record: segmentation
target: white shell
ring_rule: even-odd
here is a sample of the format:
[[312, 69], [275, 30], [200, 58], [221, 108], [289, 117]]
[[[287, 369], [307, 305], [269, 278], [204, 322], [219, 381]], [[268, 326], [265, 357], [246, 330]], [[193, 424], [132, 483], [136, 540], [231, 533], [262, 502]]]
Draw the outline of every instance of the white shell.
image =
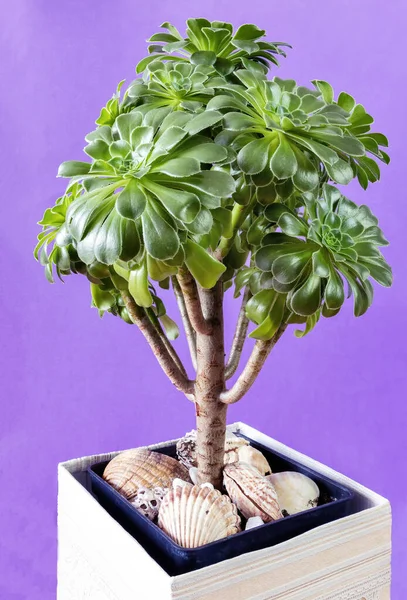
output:
[[160, 508], [158, 518], [158, 525], [164, 531], [180, 546], [188, 548], [195, 548], [237, 533], [240, 529], [240, 519], [234, 506], [228, 496], [222, 494], [209, 485], [197, 486], [175, 480], [163, 501]]
[[269, 464], [262, 452], [251, 446], [245, 446], [241, 446], [238, 450], [238, 460], [245, 463], [249, 464], [257, 469], [263, 476], [272, 472]]
[[167, 492], [167, 489], [160, 487], [156, 487], [152, 489], [145, 488], [143, 487], [138, 490], [137, 494], [131, 502], [132, 505], [140, 512], [149, 519], [153, 521], [158, 516], [159, 508], [163, 499]]
[[245, 530], [249, 530], [253, 528], [255, 528], [264, 524], [262, 519], [258, 516], [253, 516], [255, 517], [250, 517], [247, 521], [246, 525]]
[[189, 476], [193, 484], [197, 484], [198, 480], [198, 468], [196, 467], [191, 467], [189, 470]]
[[272, 474], [266, 478], [274, 485], [276, 490], [280, 507], [282, 511], [286, 511], [290, 515], [298, 513], [317, 506], [320, 493], [318, 486], [313, 480], [301, 473], [289, 471]]

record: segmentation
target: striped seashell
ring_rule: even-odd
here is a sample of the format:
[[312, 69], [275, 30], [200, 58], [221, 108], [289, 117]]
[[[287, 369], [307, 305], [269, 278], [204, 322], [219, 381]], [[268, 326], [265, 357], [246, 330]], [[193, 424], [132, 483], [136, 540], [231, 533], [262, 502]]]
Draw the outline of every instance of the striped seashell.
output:
[[103, 474], [103, 478], [114, 488], [129, 500], [133, 500], [141, 488], [151, 489], [156, 487], [165, 488], [171, 487], [172, 481], [176, 478], [184, 479], [189, 482], [189, 475], [187, 469], [175, 459], [166, 455], [145, 448], [126, 450], [119, 454], [108, 463]]
[[275, 521], [283, 517], [278, 502], [277, 494], [273, 485], [267, 478], [262, 476], [258, 470], [253, 466], [240, 462], [227, 465], [224, 467], [224, 484], [231, 500], [235, 503], [238, 509], [247, 520], [251, 517], [258, 516], [265, 522]]
[[231, 461], [229, 462], [235, 462], [237, 461], [246, 463], [256, 468], [263, 476], [272, 473], [271, 468], [267, 460], [262, 452], [253, 447], [249, 445], [244, 445], [239, 447], [237, 453], [236, 461]]
[[171, 539], [179, 545], [186, 548], [196, 548], [234, 534], [240, 531], [240, 520], [235, 505], [233, 505], [228, 496], [222, 494], [211, 486], [205, 484], [201, 486], [189, 484], [176, 479], [165, 497], [160, 507], [158, 518], [158, 525]]
[[[196, 444], [196, 430], [192, 430], [183, 437], [178, 440], [176, 447], [178, 460], [189, 469], [192, 467], [197, 467]], [[248, 446], [249, 442], [245, 439], [237, 436], [230, 432], [226, 432], [225, 447], [225, 456], [224, 460], [225, 464], [237, 461], [239, 457], [237, 453], [239, 448], [244, 446]]]

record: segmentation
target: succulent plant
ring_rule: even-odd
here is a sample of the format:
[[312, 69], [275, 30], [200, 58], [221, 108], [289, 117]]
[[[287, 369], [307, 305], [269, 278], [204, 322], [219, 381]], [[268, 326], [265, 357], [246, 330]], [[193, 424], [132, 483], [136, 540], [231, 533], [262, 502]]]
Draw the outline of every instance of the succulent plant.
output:
[[256, 185], [265, 185], [273, 180], [290, 180], [297, 190], [303, 192], [312, 190], [318, 186], [321, 178], [343, 184], [349, 183], [357, 174], [366, 188], [368, 181], [376, 181], [380, 175], [378, 165], [365, 153], [371, 153], [380, 160], [388, 163], [388, 156], [379, 149], [379, 145], [387, 146], [387, 139], [381, 134], [370, 133], [370, 124], [373, 120], [361, 105], [356, 105], [349, 95], [342, 93], [335, 103], [332, 87], [326, 81], [314, 80], [315, 90], [298, 85], [292, 80], [283, 80], [277, 77], [269, 81], [264, 74], [253, 70], [236, 70], [235, 75], [240, 81], [241, 85], [226, 83], [219, 78], [210, 83], [227, 93], [217, 94], [208, 104], [208, 109], [225, 111], [224, 128], [220, 142], [231, 143], [238, 152], [238, 165], [242, 172], [251, 176]]
[[[197, 405], [198, 479], [221, 487], [227, 405], [239, 401], [254, 382], [272, 348], [291, 324], [304, 324], [304, 330], [295, 332], [299, 338], [310, 332], [322, 316], [330, 318], [339, 312], [347, 296], [353, 295], [355, 316], [364, 314], [374, 299], [371, 279], [384, 286], [392, 285], [391, 269], [379, 250], [388, 243], [369, 208], [346, 199], [331, 183], [346, 184], [356, 177], [363, 189], [380, 178], [377, 160], [388, 163], [386, 136], [370, 131], [374, 119], [344, 91], [335, 99], [332, 87], [326, 81], [314, 80], [314, 89], [297, 85], [294, 80], [267, 77], [269, 66], [275, 64], [284, 44], [263, 41], [265, 31], [253, 25], [243, 25], [234, 32], [231, 24], [190, 18], [185, 39], [169, 22], [162, 25], [167, 31], [151, 36], [150, 55], [139, 63], [136, 71], [141, 75], [121, 94], [122, 81], [96, 120], [97, 128], [86, 136], [88, 161], [68, 161], [61, 164], [58, 175], [70, 179], [65, 192], [43, 216], [35, 257], [43, 264], [48, 281], [76, 272], [89, 278], [92, 302], [102, 316], [106, 311], [138, 326], [170, 381]], [[176, 298], [197, 378], [191, 380], [171, 341], [178, 335], [178, 327], [167, 315], [163, 297], [171, 286]], [[225, 291], [234, 285], [236, 297], [242, 294], [242, 304], [230, 352], [226, 365], [223, 326]], [[250, 323], [256, 325], [248, 335], [256, 340], [250, 357], [234, 384], [226, 390], [226, 382], [237, 370]]]
[[212, 66], [222, 75], [228, 75], [238, 67], [246, 67], [253, 64], [266, 72], [270, 63], [278, 65], [277, 56], [286, 56], [282, 48], [289, 45], [283, 42], [267, 42], [262, 40], [266, 32], [255, 25], [249, 24], [242, 25], [234, 33], [232, 24], [220, 21], [211, 21], [201, 18], [196, 19], [188, 19], [185, 39], [174, 26], [167, 22], [160, 26], [168, 31], [154, 34], [148, 41], [152, 43], [149, 47], [149, 56], [140, 61], [137, 67], [137, 72], [142, 72], [155, 60], [174, 60], [196, 64]]
[[265, 234], [255, 255], [255, 264], [263, 273], [263, 289], [256, 292], [247, 305], [247, 312], [259, 326], [251, 336], [266, 339], [274, 334], [284, 317], [292, 322], [296, 322], [296, 316], [309, 317], [321, 312], [326, 317], [336, 315], [345, 301], [345, 281], [353, 295], [355, 316], [363, 315], [372, 303], [373, 291], [370, 278], [387, 287], [392, 283], [391, 269], [378, 249], [388, 243], [378, 225], [377, 219], [366, 205], [357, 206], [332, 186], [325, 184], [321, 195], [309, 194], [305, 197], [305, 209], [302, 215], [279, 203], [272, 204], [265, 208], [264, 216], [270, 223], [272, 231]]
[[[132, 261], [132, 270], [140, 268], [140, 281], [144, 290], [148, 289], [147, 276], [159, 281], [174, 274], [184, 261], [205, 287], [212, 287], [225, 268], [193, 240], [195, 235], [208, 233], [217, 217], [223, 201], [235, 191], [234, 179], [223, 170], [203, 169], [202, 165], [223, 162], [227, 157], [227, 151], [207, 137], [198, 134], [221, 119], [222, 115], [213, 110], [197, 114], [179, 112], [171, 113], [166, 109], [148, 109], [144, 115], [138, 110], [118, 116], [113, 127], [103, 126], [88, 134], [85, 152], [93, 159], [92, 163], [69, 161], [61, 165], [58, 175], [83, 182], [83, 191], [69, 207], [66, 217], [66, 226], [76, 244], [76, 250], [81, 261], [90, 266], [96, 261], [105, 265], [114, 265], [119, 261]], [[149, 294], [139, 296], [132, 286], [140, 304], [151, 303]], [[206, 274], [201, 267], [203, 263], [211, 266]], [[199, 269], [194, 267], [198, 259]]]
[[96, 124], [100, 126], [112, 126], [119, 115], [126, 112], [126, 108], [120, 100], [121, 90], [126, 80], [119, 81], [119, 83], [113, 96], [108, 100], [106, 104], [101, 110], [99, 116], [96, 120]]
[[146, 103], [152, 108], [166, 106], [170, 106], [175, 110], [179, 109], [190, 110], [194, 112], [203, 107], [214, 94], [214, 90], [205, 85], [215, 73], [212, 67], [201, 65], [192, 65], [187, 63], [165, 62], [155, 61], [147, 67], [143, 78], [137, 79], [131, 84], [126, 92], [125, 105], [134, 107], [138, 104]]
[[86, 266], [79, 258], [75, 248], [72, 243], [72, 237], [69, 232], [66, 225], [66, 217], [69, 206], [80, 194], [82, 186], [78, 183], [71, 186], [69, 190], [61, 197], [57, 199], [53, 207], [46, 209], [43, 217], [39, 223], [42, 227], [42, 231], [38, 234], [38, 242], [34, 251], [34, 257], [45, 267], [45, 275], [50, 283], [54, 283], [54, 269], [61, 280], [63, 275], [73, 273], [81, 273], [86, 272]]

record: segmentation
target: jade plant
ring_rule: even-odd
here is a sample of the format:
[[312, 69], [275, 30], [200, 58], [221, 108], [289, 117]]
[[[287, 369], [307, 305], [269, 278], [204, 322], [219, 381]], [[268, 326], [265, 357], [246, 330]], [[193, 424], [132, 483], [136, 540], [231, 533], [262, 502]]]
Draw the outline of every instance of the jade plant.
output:
[[[149, 55], [137, 65], [137, 78], [122, 93], [123, 81], [96, 119], [96, 129], [85, 136], [87, 161], [67, 161], [59, 166], [58, 176], [69, 179], [65, 193], [44, 213], [35, 253], [50, 282], [72, 273], [84, 275], [89, 280], [92, 303], [101, 316], [109, 313], [140, 329], [170, 381], [194, 403], [196, 412], [199, 479], [221, 487], [227, 407], [247, 394], [277, 341], [292, 325], [297, 338], [309, 333], [322, 318], [338, 315], [347, 297], [353, 296], [355, 317], [363, 315], [373, 302], [373, 281], [390, 287], [393, 275], [379, 248], [388, 244], [369, 206], [354, 204], [336, 185], [346, 185], [356, 178], [363, 189], [380, 178], [378, 161], [388, 163], [386, 136], [371, 131], [373, 117], [345, 91], [336, 96], [330, 84], [319, 79], [304, 87], [293, 80], [269, 76], [269, 69], [277, 67], [287, 44], [265, 41], [265, 31], [249, 23], [234, 30], [230, 23], [190, 18], [185, 37], [168, 22], [150, 40]], [[172, 343], [180, 331], [167, 313], [164, 299], [170, 289], [175, 295], [196, 375], [190, 378]], [[225, 361], [224, 326], [224, 303], [227, 293], [242, 301], [230, 353]], [[255, 339], [251, 355], [233, 385], [226, 382], [237, 372], [246, 337]]]

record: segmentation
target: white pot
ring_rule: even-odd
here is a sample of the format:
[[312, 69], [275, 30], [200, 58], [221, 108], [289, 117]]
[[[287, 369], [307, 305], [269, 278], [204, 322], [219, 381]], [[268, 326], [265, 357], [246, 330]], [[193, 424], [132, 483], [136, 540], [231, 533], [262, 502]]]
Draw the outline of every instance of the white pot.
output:
[[[111, 459], [116, 453], [87, 457], [59, 464], [58, 526], [58, 600], [343, 600], [390, 600], [391, 510], [387, 500], [337, 472], [289, 448], [243, 423], [236, 423], [227, 428], [232, 431], [239, 432], [264, 445], [321, 473], [354, 491], [358, 499], [360, 512], [314, 529], [281, 544], [234, 558], [187, 574], [171, 577], [150, 557], [140, 544], [119, 525], [99, 504], [89, 491], [86, 469], [96, 462]], [[149, 447], [158, 449], [162, 444]]]

